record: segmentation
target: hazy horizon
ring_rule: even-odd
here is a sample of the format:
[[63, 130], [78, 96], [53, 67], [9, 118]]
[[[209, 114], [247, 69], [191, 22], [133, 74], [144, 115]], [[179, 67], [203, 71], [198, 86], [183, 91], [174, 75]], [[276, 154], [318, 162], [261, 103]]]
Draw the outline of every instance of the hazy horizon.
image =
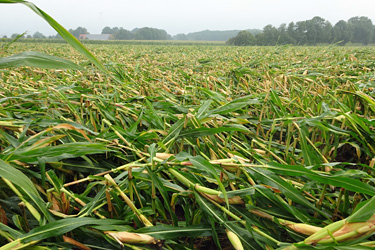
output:
[[[143, 0], [135, 2], [116, 0], [109, 0], [105, 2], [96, 0], [85, 0], [79, 1], [67, 0], [63, 1], [49, 0], [34, 0], [33, 3], [50, 15], [67, 29], [74, 29], [79, 26], [84, 27], [92, 34], [99, 34], [104, 27], [122, 27], [130, 31], [135, 28], [148, 27], [163, 29], [172, 36], [181, 33], [185, 34], [205, 30], [231, 30], [260, 29], [269, 24], [277, 27], [281, 24], [306, 20], [319, 16], [331, 22], [333, 25], [340, 20], [347, 20], [352, 17], [359, 16], [366, 16], [375, 22], [375, 1], [366, 0], [348, 1], [331, 0], [303, 1], [291, 0], [281, 1], [277, 0], [255, 1], [235, 0], [231, 1], [223, 0], [212, 0], [202, 1], [192, 0], [188, 2], [167, 0], [159, 1], [149, 1]], [[25, 6], [21, 4], [0, 4], [0, 24], [0, 36], [9, 36], [15, 33], [22, 33], [26, 31], [31, 35], [37, 31], [47, 35], [55, 35], [56, 33], [47, 23]]]

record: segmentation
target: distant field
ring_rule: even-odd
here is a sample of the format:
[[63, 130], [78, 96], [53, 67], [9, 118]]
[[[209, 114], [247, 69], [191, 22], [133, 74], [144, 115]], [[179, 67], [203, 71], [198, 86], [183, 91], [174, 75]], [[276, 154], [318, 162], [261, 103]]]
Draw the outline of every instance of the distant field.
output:
[[[232, 249], [239, 240], [245, 249], [309, 249], [368, 249], [374, 245], [374, 217], [375, 111], [375, 47], [239, 47], [215, 46], [199, 43], [191, 45], [143, 44], [86, 44], [121, 83], [102, 73], [66, 44], [15, 43], [6, 51], [0, 52], [2, 57], [30, 50], [67, 58], [83, 66], [83, 70], [50, 70], [26, 67], [0, 70], [0, 246], [1, 250], [18, 249], [99, 249], [129, 249]], [[124, 239], [116, 231], [134, 232], [154, 237], [141, 243], [136, 235], [131, 235], [133, 241]]]

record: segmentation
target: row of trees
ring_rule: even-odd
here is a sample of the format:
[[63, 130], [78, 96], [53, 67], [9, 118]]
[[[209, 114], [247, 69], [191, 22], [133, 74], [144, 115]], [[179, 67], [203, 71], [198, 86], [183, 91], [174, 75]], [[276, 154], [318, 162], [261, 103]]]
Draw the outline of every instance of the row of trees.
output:
[[[59, 34], [48, 36], [48, 37], [41, 33], [42, 32], [37, 31], [32, 35], [26, 35], [22, 38], [29, 38], [40, 39], [44, 39], [46, 38], [51, 39], [62, 38]], [[71, 34], [77, 38], [82, 34], [89, 34], [89, 33], [86, 28], [80, 27], [79, 27], [75, 29], [70, 29], [68, 30]], [[15, 33], [13, 34], [12, 34], [10, 38], [15, 38], [21, 34]], [[5, 35], [3, 38], [7, 38]]]
[[146, 27], [133, 29], [132, 31], [127, 30], [121, 27], [113, 27], [113, 28], [106, 26], [108, 27], [103, 28], [102, 33], [103, 34], [111, 34], [115, 40], [171, 40], [172, 38], [165, 30], [153, 28]]
[[[171, 40], [172, 38], [165, 30], [153, 28], [145, 27], [141, 28], [137, 28], [131, 31], [125, 29], [121, 27], [121, 28], [116, 27], [112, 28], [106, 27], [102, 30], [102, 34], [112, 34], [112, 39], [117, 40]], [[79, 27], [75, 29], [69, 29], [70, 33], [77, 38], [82, 34], [90, 34], [86, 28], [82, 27]], [[52, 36], [47, 37], [40, 32], [36, 32], [32, 35], [28, 35], [24, 38], [35, 38], [39, 39], [44, 38], [62, 38], [59, 34]], [[19, 34], [14, 33], [10, 38], [16, 38]]]
[[261, 33], [254, 35], [250, 32], [246, 31], [241, 31], [234, 37], [228, 40], [226, 44], [244, 46], [249, 45], [262, 45], [267, 46], [288, 44], [301, 45], [331, 44], [335, 43], [340, 45], [344, 45], [350, 42], [366, 45], [370, 43], [375, 43], [375, 27], [370, 19], [364, 16], [351, 18], [347, 21], [341, 20], [333, 26], [330, 22], [318, 16], [317, 16], [309, 20], [289, 23], [289, 25], [283, 24], [277, 28], [271, 25], [266, 25]]
[[[37, 31], [38, 32], [36, 32], [32, 35], [27, 35], [23, 38], [30, 38], [39, 39], [50, 38], [54, 38], [54, 36], [47, 37], [43, 34], [42, 33]], [[10, 38], [15, 38], [21, 34], [15, 33], [11, 35]], [[4, 38], [8, 38], [5, 34], [3, 37]]]
[[[180, 40], [199, 41], [226, 41], [232, 37], [236, 36], [240, 31], [241, 30], [232, 30], [218, 31], [204, 30], [202, 31], [189, 33], [187, 34], [178, 34], [174, 36], [173, 37], [174, 40]], [[253, 34], [257, 34], [262, 32], [261, 30], [255, 29], [249, 29], [251, 30], [246, 30]]]

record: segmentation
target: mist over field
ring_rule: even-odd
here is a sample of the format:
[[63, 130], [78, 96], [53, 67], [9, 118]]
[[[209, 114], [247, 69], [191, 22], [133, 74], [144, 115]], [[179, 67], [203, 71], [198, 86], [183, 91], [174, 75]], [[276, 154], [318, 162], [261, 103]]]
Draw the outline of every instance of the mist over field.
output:
[[[372, 20], [375, 20], [373, 9], [375, 9], [375, 2], [370, 0], [351, 1], [347, 0], [329, 0], [306, 1], [288, 0], [284, 1], [274, 0], [258, 1], [250, 0], [237, 0], [231, 1], [221, 0], [215, 1], [211, 0], [201, 1], [193, 0], [188, 2], [167, 0], [155, 1], [139, 1], [131, 2], [127, 1], [109, 0], [104, 3], [98, 0], [84, 1], [67, 0], [63, 1], [49, 0], [35, 0], [34, 3], [51, 15], [67, 29], [75, 29], [79, 27], [85, 27], [92, 34], [100, 34], [104, 27], [121, 27], [130, 31], [136, 28], [149, 27], [165, 30], [170, 35], [186, 34], [208, 30], [212, 31], [257, 29], [262, 30], [266, 25], [271, 25], [277, 28], [282, 24], [300, 21], [309, 20], [316, 16], [324, 18], [333, 25], [342, 20], [346, 20], [358, 16], [365, 16]], [[45, 22], [32, 13], [25, 6], [10, 4], [0, 6], [0, 22], [7, 25], [0, 25], [0, 36], [10, 36], [14, 33], [20, 34], [26, 31], [31, 35], [38, 31], [47, 36], [56, 35], [55, 31]]]

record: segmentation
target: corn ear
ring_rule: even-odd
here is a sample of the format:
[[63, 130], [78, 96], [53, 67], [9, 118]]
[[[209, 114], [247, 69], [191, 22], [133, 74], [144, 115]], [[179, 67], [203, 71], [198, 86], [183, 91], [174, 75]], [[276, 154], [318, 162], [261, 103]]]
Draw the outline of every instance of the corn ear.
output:
[[[333, 238], [334, 236], [334, 240], [339, 242], [357, 239], [357, 238], [365, 236], [374, 232], [375, 232], [375, 222], [372, 217], [370, 220], [364, 222], [346, 223], [338, 230], [332, 233]], [[333, 241], [332, 237], [328, 238], [329, 237], [326, 237], [321, 240], [317, 243], [329, 243], [333, 242]]]
[[144, 234], [132, 233], [124, 231], [117, 232], [111, 231], [105, 231], [104, 233], [110, 236], [116, 240], [122, 243], [137, 244], [154, 244], [158, 241], [156, 239], [151, 236]]
[[330, 237], [329, 233], [330, 233], [334, 232], [338, 230], [344, 225], [346, 220], [342, 220], [332, 223], [318, 231], [306, 239], [304, 241], [305, 244], [313, 244], [319, 242], [322, 238], [326, 237]]
[[275, 218], [275, 217], [260, 210], [256, 209], [251, 209], [253, 210], [248, 210], [252, 213], [263, 218], [280, 223], [280, 224], [289, 228], [296, 232], [306, 235], [312, 235], [322, 229], [322, 228], [306, 224], [298, 223], [294, 223], [294, 222], [278, 218]]
[[215, 190], [210, 188], [204, 187], [198, 184], [195, 184], [194, 188], [201, 193], [203, 193], [209, 195], [214, 195], [218, 196], [222, 194], [222, 192], [220, 191]]
[[322, 228], [306, 224], [300, 223], [294, 223], [292, 224], [288, 224], [284, 225], [296, 232], [306, 235], [312, 235], [316, 233], [320, 230], [322, 229]]
[[165, 153], [156, 153], [156, 158], [163, 160], [166, 160], [171, 157], [175, 155], [171, 154]]
[[235, 250], [244, 250], [243, 246], [238, 236], [231, 231], [227, 229], [225, 230], [228, 238], [232, 245]]

